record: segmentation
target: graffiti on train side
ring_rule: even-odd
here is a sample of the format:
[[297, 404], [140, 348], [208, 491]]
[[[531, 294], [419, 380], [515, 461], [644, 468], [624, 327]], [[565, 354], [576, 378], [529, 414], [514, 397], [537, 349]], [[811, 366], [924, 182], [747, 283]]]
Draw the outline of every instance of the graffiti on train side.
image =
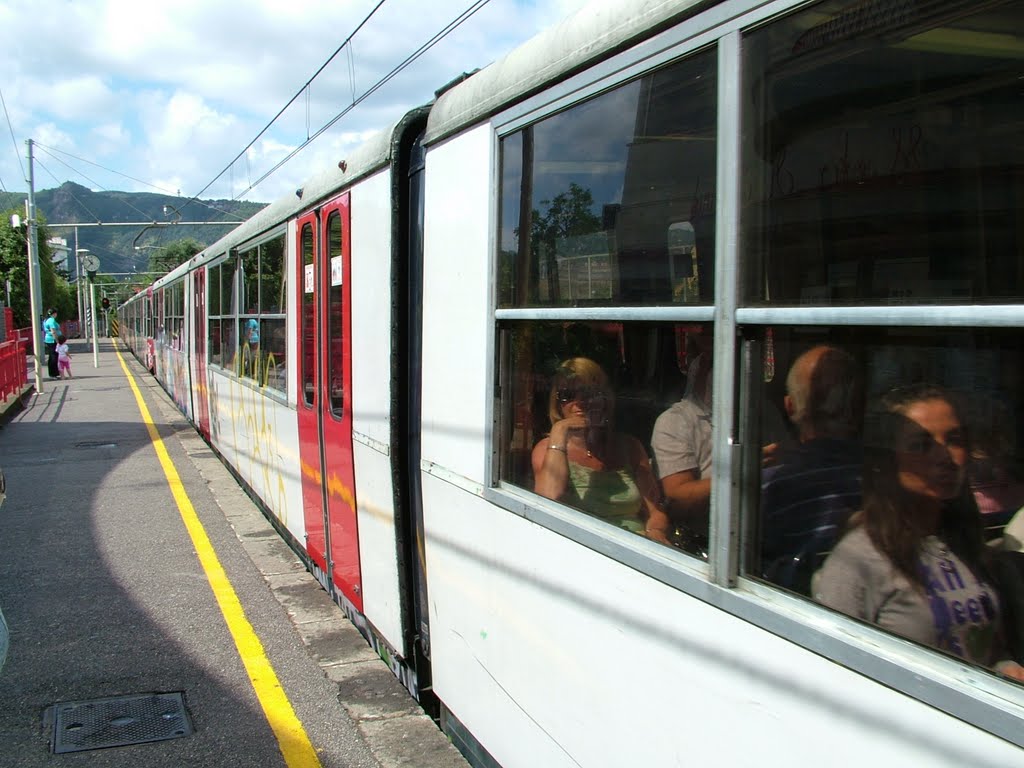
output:
[[169, 389], [172, 398], [179, 409], [184, 413], [189, 414], [189, 394], [188, 373], [185, 355], [180, 351], [165, 345], [162, 348], [164, 353], [163, 358], [163, 370], [168, 372], [166, 379], [166, 385]]
[[[281, 417], [283, 412], [293, 413], [287, 406], [265, 395], [265, 391], [277, 384], [283, 391], [286, 378], [286, 366], [279, 363], [273, 353], [249, 356], [244, 346], [228, 366], [235, 376], [211, 378], [209, 382], [210, 422], [211, 434], [215, 444], [231, 450], [232, 454], [229, 458], [242, 476], [287, 528], [291, 518], [302, 519], [301, 509], [291, 510], [287, 492], [286, 472], [297, 470], [320, 486], [324, 479], [319, 468], [302, 461], [298, 453], [298, 446], [282, 436], [276, 417]], [[355, 510], [354, 490], [335, 472], [330, 472], [326, 479], [327, 493]]]
[[[275, 416], [275, 409], [287, 410], [287, 406], [265, 396], [252, 378], [243, 375], [242, 355], [236, 355], [230, 367], [235, 377], [218, 377], [209, 383], [211, 414], [211, 432], [216, 443], [230, 449], [233, 454], [232, 460], [237, 470], [285, 527], [289, 527], [290, 514], [285, 473], [288, 467], [295, 467], [298, 463], [298, 454], [288, 455], [297, 449], [281, 439]], [[264, 385], [278, 368], [273, 354], [264, 356], [265, 366], [258, 366], [256, 381]]]

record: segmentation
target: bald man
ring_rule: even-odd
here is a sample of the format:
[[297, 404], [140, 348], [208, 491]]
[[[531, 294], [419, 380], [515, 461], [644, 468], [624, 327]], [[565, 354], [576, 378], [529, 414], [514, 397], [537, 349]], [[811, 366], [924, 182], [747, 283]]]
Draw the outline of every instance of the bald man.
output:
[[797, 432], [799, 443], [795, 448], [779, 451], [775, 462], [762, 473], [761, 514], [760, 515], [762, 577], [794, 591], [809, 595], [811, 577], [832, 547], [847, 518], [860, 507], [861, 447], [857, 439], [862, 417], [861, 377], [856, 361], [844, 350], [821, 344], [808, 350], [795, 359], [787, 377], [784, 407]]

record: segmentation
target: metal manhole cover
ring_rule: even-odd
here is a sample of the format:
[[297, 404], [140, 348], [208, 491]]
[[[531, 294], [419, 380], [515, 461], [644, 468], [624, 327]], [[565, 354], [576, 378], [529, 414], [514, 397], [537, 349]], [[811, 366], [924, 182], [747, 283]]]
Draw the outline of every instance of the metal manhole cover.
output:
[[182, 692], [131, 695], [73, 702], [61, 702], [51, 706], [53, 729], [52, 752], [58, 754], [166, 740], [192, 735], [193, 727], [185, 706]]

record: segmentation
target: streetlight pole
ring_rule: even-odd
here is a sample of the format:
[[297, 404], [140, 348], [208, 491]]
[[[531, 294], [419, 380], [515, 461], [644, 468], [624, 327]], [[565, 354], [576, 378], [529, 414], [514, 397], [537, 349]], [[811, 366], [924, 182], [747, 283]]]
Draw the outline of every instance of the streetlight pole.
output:
[[36, 392], [40, 395], [43, 391], [42, 378], [42, 340], [40, 331], [42, 320], [41, 303], [42, 305], [38, 253], [38, 235], [36, 227], [34, 188], [33, 142], [30, 138], [27, 142], [28, 171], [29, 173], [27, 211], [28, 258], [30, 291], [30, 306], [32, 317], [32, 328], [33, 350]]
[[93, 348], [94, 368], [98, 368], [98, 347], [97, 324], [95, 305], [95, 284], [92, 273], [89, 277], [90, 308], [91, 322], [91, 328], [93, 343]]
[[81, 267], [81, 260], [83, 255], [88, 253], [89, 249], [81, 249], [77, 247], [78, 241], [78, 230], [76, 226], [75, 230], [76, 254], [76, 286], [78, 313], [80, 332], [83, 339], [88, 340], [88, 329], [84, 312], [81, 281], [83, 276], [83, 271]]

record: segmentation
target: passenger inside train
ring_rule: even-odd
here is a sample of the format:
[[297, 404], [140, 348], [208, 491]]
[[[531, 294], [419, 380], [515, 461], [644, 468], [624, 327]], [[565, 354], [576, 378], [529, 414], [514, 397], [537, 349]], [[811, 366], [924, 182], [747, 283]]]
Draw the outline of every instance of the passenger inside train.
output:
[[660, 415], [655, 423], [650, 440], [666, 505], [674, 526], [680, 533], [681, 545], [686, 551], [705, 557], [707, 553], [711, 486], [712, 422], [711, 418], [713, 345], [711, 330], [698, 325], [687, 329], [686, 335], [688, 368], [684, 396]]
[[596, 362], [587, 358], [578, 357], [564, 361], [555, 372], [549, 398], [550, 433], [536, 444], [531, 455], [536, 492], [551, 499], [560, 500], [615, 525], [669, 545], [670, 522], [660, 503], [660, 492], [645, 449], [635, 437], [616, 431], [614, 423], [614, 396], [606, 374]]
[[801, 354], [791, 366], [786, 379], [785, 411], [794, 427], [798, 443], [771, 452], [762, 473], [760, 511], [762, 574], [766, 580], [808, 596], [812, 574], [820, 567], [850, 515], [861, 507], [861, 450], [859, 435], [862, 417], [862, 389], [859, 366], [851, 354], [834, 346], [819, 344]]
[[865, 418], [863, 486], [863, 504], [813, 580], [813, 597], [822, 604], [922, 644], [950, 653], [972, 663], [991, 667], [1006, 676], [1024, 681], [1024, 668], [1012, 657], [1003, 628], [1009, 608], [1021, 595], [1000, 594], [987, 566], [993, 552], [985, 546], [980, 515], [968, 481], [969, 446], [966, 422], [953, 397], [946, 390], [926, 383], [895, 388], [879, 399]]

